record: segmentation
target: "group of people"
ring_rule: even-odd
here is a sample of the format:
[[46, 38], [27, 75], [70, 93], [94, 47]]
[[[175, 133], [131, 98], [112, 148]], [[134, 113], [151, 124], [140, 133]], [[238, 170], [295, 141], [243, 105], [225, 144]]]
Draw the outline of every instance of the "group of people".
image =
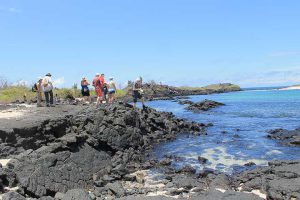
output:
[[[109, 77], [109, 81], [107, 83], [105, 80], [105, 75], [97, 73], [96, 74], [92, 82], [92, 85], [95, 89], [96, 94], [97, 98], [96, 104], [98, 105], [104, 102], [113, 103], [117, 89], [113, 77]], [[46, 106], [49, 107], [55, 107], [54, 101], [53, 90], [54, 89], [53, 84], [51, 77], [52, 77], [51, 73], [47, 73], [44, 78], [40, 77], [38, 78], [38, 82], [34, 84], [32, 90], [37, 93], [37, 106], [40, 107], [42, 106], [41, 101], [42, 103], [42, 92], [45, 96]], [[142, 104], [144, 109], [144, 93], [142, 87], [142, 78], [140, 77], [135, 80], [132, 90], [133, 102], [135, 108], [138, 99], [141, 99]], [[91, 96], [89, 87], [90, 83], [84, 76], [81, 81], [81, 93], [84, 100], [90, 102], [91, 100], [90, 96]]]
[[[115, 83], [113, 77], [109, 77], [109, 83], [105, 82], [105, 79], [104, 74], [101, 74], [97, 73], [94, 78], [92, 84], [92, 85], [95, 89], [96, 94], [97, 98], [97, 105], [100, 104], [104, 101], [108, 102], [109, 103], [113, 103], [114, 99], [115, 99], [115, 95], [117, 91]], [[90, 101], [90, 92], [89, 87], [90, 83], [88, 81], [84, 76], [81, 81], [81, 92], [83, 97], [86, 101]]]

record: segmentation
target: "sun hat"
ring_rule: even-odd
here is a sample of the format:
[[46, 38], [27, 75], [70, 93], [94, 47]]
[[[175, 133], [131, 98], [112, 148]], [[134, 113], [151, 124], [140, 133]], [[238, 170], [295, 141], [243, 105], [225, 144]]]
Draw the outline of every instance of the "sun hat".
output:
[[109, 77], [109, 80], [113, 80], [113, 77]]
[[99, 76], [101, 74], [97, 73], [96, 72], [96, 76]]
[[42, 80], [44, 79], [40, 76], [36, 79], [38, 80]]
[[47, 73], [46, 76], [52, 76], [51, 73]]

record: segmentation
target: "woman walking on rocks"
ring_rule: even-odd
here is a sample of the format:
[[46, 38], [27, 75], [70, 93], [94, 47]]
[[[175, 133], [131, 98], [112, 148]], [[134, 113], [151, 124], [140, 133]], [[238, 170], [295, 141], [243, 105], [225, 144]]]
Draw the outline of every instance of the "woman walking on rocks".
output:
[[113, 103], [115, 97], [116, 89], [115, 83], [112, 77], [109, 78], [108, 88], [108, 92], [109, 96], [108, 101], [109, 103]]
[[84, 76], [81, 81], [81, 92], [84, 99], [84, 101], [86, 101], [90, 102], [90, 93], [89, 88], [88, 86], [90, 85], [86, 78]]
[[100, 73], [96, 73], [96, 75], [94, 79], [93, 80], [93, 86], [95, 87], [95, 91], [97, 96], [97, 102], [96, 104], [98, 105], [102, 103], [102, 87], [104, 83], [103, 80], [104, 82], [104, 77], [102, 80], [101, 78], [99, 74]]

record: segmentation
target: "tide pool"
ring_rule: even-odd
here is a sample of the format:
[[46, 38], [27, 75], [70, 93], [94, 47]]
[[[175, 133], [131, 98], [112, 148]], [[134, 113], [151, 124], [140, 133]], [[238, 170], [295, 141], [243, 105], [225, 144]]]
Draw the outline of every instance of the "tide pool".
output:
[[[154, 148], [153, 157], [160, 159], [165, 155], [171, 154], [180, 157], [179, 161], [173, 162], [173, 167], [178, 167], [188, 164], [200, 170], [205, 167], [219, 170], [228, 173], [233, 173], [245, 169], [244, 164], [252, 162], [262, 166], [267, 164], [269, 160], [282, 159], [291, 160], [300, 158], [299, 148], [295, 147], [288, 147], [279, 145], [276, 141], [265, 138], [269, 129], [282, 128], [291, 130], [300, 127], [300, 91], [254, 90], [220, 94], [191, 96], [189, 100], [196, 102], [206, 99], [208, 99], [224, 103], [227, 105], [198, 114], [193, 113], [184, 109], [185, 106], [173, 101], [155, 101], [145, 103], [149, 106], [158, 110], [172, 112], [178, 117], [193, 121], [208, 123], [212, 123], [215, 125], [207, 129], [208, 136], [193, 136], [182, 134], [174, 141], [164, 143], [158, 145]], [[209, 162], [202, 166], [198, 161], [198, 156], [207, 158]]]

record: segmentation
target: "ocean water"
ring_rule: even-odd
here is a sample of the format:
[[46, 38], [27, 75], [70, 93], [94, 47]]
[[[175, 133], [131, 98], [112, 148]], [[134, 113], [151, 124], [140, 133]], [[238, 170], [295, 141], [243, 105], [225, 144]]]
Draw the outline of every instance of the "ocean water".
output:
[[[213, 127], [208, 128], [206, 136], [193, 136], [186, 134], [180, 135], [176, 140], [157, 145], [154, 150], [151, 156], [158, 159], [162, 159], [166, 155], [172, 154], [179, 158], [172, 162], [173, 167], [179, 167], [185, 165], [190, 165], [194, 167], [198, 170], [205, 168], [212, 168], [229, 174], [247, 169], [244, 165], [249, 162], [253, 162], [260, 166], [267, 165], [268, 161], [279, 159], [291, 160], [300, 158], [300, 153], [299, 148], [282, 146], [275, 141], [266, 138], [267, 131], [271, 129], [282, 128], [291, 130], [300, 127], [300, 91], [256, 90], [249, 90], [247, 91], [219, 94], [190, 96], [190, 101], [197, 102], [206, 99], [213, 100], [227, 104], [223, 106], [198, 114], [193, 113], [184, 109], [185, 106], [172, 101], [155, 101], [145, 103], [149, 106], [158, 110], [172, 112], [178, 117], [193, 121], [208, 123], [214, 123]], [[198, 156], [205, 157], [210, 161], [207, 164], [203, 165], [198, 162]]]

